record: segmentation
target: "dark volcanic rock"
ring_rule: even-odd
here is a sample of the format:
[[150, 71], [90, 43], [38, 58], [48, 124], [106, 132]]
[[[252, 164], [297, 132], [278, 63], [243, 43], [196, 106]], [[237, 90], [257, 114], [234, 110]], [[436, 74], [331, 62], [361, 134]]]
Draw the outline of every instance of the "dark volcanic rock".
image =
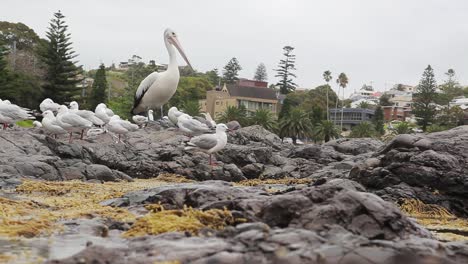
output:
[[468, 243], [441, 243], [430, 239], [412, 238], [398, 241], [370, 240], [364, 237], [353, 234], [337, 226], [332, 227], [320, 232], [294, 228], [281, 229], [277, 228], [269, 229], [257, 223], [239, 225], [235, 228], [229, 228], [220, 232], [212, 232], [213, 236], [205, 237], [187, 237], [180, 233], [168, 233], [157, 236], [148, 236], [130, 240], [127, 247], [121, 248], [108, 248], [101, 246], [90, 246], [74, 256], [61, 260], [53, 260], [45, 263], [50, 264], [94, 263], [99, 264], [111, 263], [115, 264], [134, 263], [155, 263], [167, 261], [177, 261], [181, 263], [195, 263], [199, 264], [220, 263], [307, 263], [354, 264], [358, 263], [367, 264], [388, 264], [411, 263], [417, 264], [438, 263], [451, 264], [468, 262]]
[[351, 170], [350, 177], [366, 186], [380, 195], [385, 195], [388, 199], [397, 200], [401, 198], [416, 198], [428, 203], [435, 203], [446, 207], [451, 211], [464, 216], [468, 216], [468, 126], [463, 126], [447, 131], [423, 135], [400, 135], [389, 143], [369, 161], [363, 161]]
[[193, 184], [169, 185], [143, 191], [138, 191], [129, 193], [120, 198], [105, 203], [106, 205], [131, 206], [148, 203], [160, 203], [167, 209], [181, 208], [185, 205], [200, 209], [225, 208], [232, 210], [235, 214], [252, 221], [261, 221], [272, 227], [293, 227], [319, 231], [330, 225], [339, 225], [354, 233], [373, 239], [377, 238], [384, 239], [404, 238], [412, 234], [425, 237], [429, 236], [428, 232], [419, 227], [407, 218], [392, 204], [384, 201], [376, 195], [362, 192], [363, 187], [356, 183], [346, 180], [334, 180], [318, 186], [313, 186], [293, 191], [287, 191], [280, 194], [269, 194], [259, 188], [235, 187], [225, 182], [216, 181]]

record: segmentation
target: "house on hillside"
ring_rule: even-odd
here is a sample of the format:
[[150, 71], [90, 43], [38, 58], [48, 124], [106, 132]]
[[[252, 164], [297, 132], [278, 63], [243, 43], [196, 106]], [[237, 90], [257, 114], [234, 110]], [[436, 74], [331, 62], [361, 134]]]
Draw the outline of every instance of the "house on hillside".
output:
[[[359, 108], [343, 108], [343, 130], [349, 131], [355, 126], [363, 122], [371, 122], [376, 110], [371, 109]], [[330, 120], [334, 122], [338, 127], [341, 123], [342, 109], [340, 108], [333, 108], [329, 110], [330, 116]]]
[[269, 83], [244, 79], [240, 79], [235, 84], [224, 84], [223, 87], [216, 87], [212, 90], [207, 92], [206, 99], [200, 100], [199, 102], [202, 112], [208, 112], [214, 119], [226, 110], [228, 106], [236, 106], [234, 107], [244, 106], [249, 114], [253, 113], [259, 109], [267, 109], [274, 114], [276, 114], [278, 110], [278, 103], [277, 94], [275, 90], [268, 88], [268, 84]]

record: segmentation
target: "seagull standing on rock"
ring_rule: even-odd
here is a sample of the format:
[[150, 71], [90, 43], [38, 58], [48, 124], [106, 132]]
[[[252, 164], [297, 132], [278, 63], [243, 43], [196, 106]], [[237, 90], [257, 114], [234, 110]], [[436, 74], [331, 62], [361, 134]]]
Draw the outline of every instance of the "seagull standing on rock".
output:
[[184, 114], [183, 112], [178, 110], [177, 107], [171, 107], [168, 111], [168, 117], [171, 122], [176, 126], [178, 121], [178, 117], [183, 114]]
[[190, 63], [185, 54], [179, 41], [176, 33], [170, 29], [166, 29], [164, 33], [164, 42], [169, 55], [169, 63], [166, 71], [162, 72], [154, 72], [147, 76], [140, 84], [136, 92], [134, 99], [134, 104], [132, 110], [132, 114], [139, 114], [143, 112], [146, 112], [151, 109], [161, 108], [161, 119], [163, 116], [162, 106], [170, 100], [176, 91], [180, 76], [179, 69], [177, 64], [175, 47], [179, 52], [190, 68], [192, 68]]
[[[94, 112], [87, 110], [79, 110], [79, 106], [77, 102], [76, 101], [72, 101], [70, 104], [70, 112], [74, 113], [87, 120], [91, 122], [95, 125], [98, 126], [102, 126], [104, 125], [104, 121], [97, 117]], [[79, 138], [83, 139], [84, 132], [84, 128], [81, 132], [81, 137]]]
[[189, 114], [183, 114], [178, 117], [177, 127], [178, 126], [181, 131], [189, 135], [189, 137], [193, 137], [191, 136], [202, 134], [211, 131], [209, 127], [205, 124], [197, 120], [192, 118]]
[[206, 134], [194, 137], [186, 144], [188, 145], [184, 150], [190, 150], [194, 149], [202, 151], [209, 154], [209, 163], [211, 166], [216, 165], [212, 161], [212, 154], [217, 152], [221, 150], [226, 146], [227, 142], [227, 136], [226, 131], [230, 129], [224, 124], [218, 124], [216, 127], [216, 134]]
[[69, 143], [73, 142], [72, 141], [72, 138], [73, 132], [80, 132], [84, 129], [88, 129], [92, 127], [93, 123], [92, 122], [85, 119], [74, 113], [69, 111], [69, 110], [66, 106], [62, 105], [61, 105], [58, 112], [56, 119], [58, 123], [64, 130], [68, 131], [70, 135], [69, 139]]
[[138, 130], [139, 127], [137, 125], [133, 124], [128, 121], [120, 119], [119, 115], [114, 115], [110, 120], [107, 126], [107, 129], [111, 132], [118, 135], [118, 143], [122, 142], [121, 141], [121, 135], [127, 134], [129, 132]]
[[114, 114], [112, 110], [108, 108], [107, 107], [104, 103], [101, 103], [96, 106], [95, 113], [98, 118], [102, 120], [105, 124], [109, 123], [110, 120], [113, 115], [114, 117]]
[[0, 100], [0, 121], [3, 125], [3, 129], [6, 129], [8, 126], [8, 124], [13, 124], [19, 121], [28, 120], [32, 120], [36, 118], [31, 115], [30, 114], [30, 110], [11, 103], [9, 100], [3, 100], [5, 101]]
[[56, 113], [59, 109], [60, 108], [60, 104], [55, 103], [52, 99], [48, 98], [47, 98], [43, 100], [39, 106], [40, 109], [42, 113], [43, 113], [48, 110], [49, 110]]
[[42, 125], [45, 130], [51, 134], [53, 134], [56, 139], [58, 134], [66, 134], [68, 133], [65, 129], [60, 126], [56, 119], [56, 118], [51, 110], [47, 110], [43, 112], [43, 114]]

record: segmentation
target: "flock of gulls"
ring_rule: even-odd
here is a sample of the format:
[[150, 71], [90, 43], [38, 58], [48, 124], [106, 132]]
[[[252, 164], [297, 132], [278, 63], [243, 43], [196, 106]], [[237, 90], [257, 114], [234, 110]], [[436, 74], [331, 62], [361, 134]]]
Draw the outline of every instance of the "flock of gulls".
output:
[[[135, 94], [133, 107], [131, 111], [133, 115], [132, 119], [133, 123], [118, 116], [103, 103], [97, 105], [94, 111], [80, 109], [78, 104], [75, 100], [67, 106], [56, 103], [50, 98], [43, 100], [39, 107], [43, 117], [41, 122], [33, 121], [34, 126], [42, 128], [48, 135], [52, 135], [56, 138], [60, 135], [69, 134], [69, 144], [73, 139], [73, 133], [80, 133], [80, 139], [84, 139], [85, 131], [88, 138], [107, 133], [118, 139], [117, 143], [121, 143], [121, 136], [145, 127], [150, 123], [154, 122], [153, 112], [155, 108], [161, 110], [161, 117], [160, 124], [166, 124], [174, 126], [191, 139], [186, 143], [185, 150], [197, 150], [209, 153], [209, 165], [215, 165], [212, 161], [212, 154], [224, 148], [227, 143], [227, 131], [239, 129], [240, 125], [235, 121], [224, 124], [217, 124], [208, 113], [202, 113], [203, 117], [199, 116], [193, 117], [175, 107], [170, 108], [166, 117], [163, 113], [163, 107], [172, 97], [176, 91], [180, 76], [179, 69], [176, 59], [176, 48], [191, 69], [191, 65], [181, 46], [176, 33], [170, 29], [166, 29], [164, 33], [164, 42], [169, 55], [169, 62], [167, 70], [163, 72], [154, 72], [147, 76], [140, 84]], [[36, 119], [30, 110], [11, 103], [9, 100], [0, 100], [0, 121], [5, 129], [19, 121]]]

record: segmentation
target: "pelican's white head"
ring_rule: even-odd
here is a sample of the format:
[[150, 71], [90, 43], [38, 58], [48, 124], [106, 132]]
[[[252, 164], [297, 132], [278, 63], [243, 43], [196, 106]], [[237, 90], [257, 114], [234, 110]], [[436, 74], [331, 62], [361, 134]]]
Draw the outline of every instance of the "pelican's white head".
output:
[[75, 101], [73, 101], [69, 104], [70, 108], [70, 109], [74, 110], [78, 110], [79, 108], [79, 106], [77, 102]]
[[180, 54], [186, 62], [188, 66], [192, 69], [193, 69], [178, 39], [178, 35], [171, 29], [170, 30], [169, 28], [165, 30], [164, 35], [164, 39], [168, 41], [171, 44], [176, 47]]

